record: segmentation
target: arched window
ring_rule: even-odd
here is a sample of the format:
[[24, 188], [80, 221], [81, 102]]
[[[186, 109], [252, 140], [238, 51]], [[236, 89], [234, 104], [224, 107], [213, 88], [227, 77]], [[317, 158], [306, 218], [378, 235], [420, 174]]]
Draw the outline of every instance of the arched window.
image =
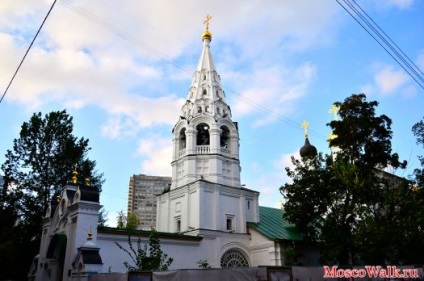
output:
[[229, 130], [226, 126], [222, 126], [221, 129], [220, 142], [220, 146], [224, 148], [228, 148], [229, 146], [230, 131]]
[[186, 147], [186, 136], [185, 131], [186, 133], [186, 128], [185, 128], [181, 129], [181, 130], [179, 134], [179, 150], [185, 149]]
[[221, 266], [222, 268], [229, 267], [249, 267], [249, 263], [247, 258], [244, 253], [240, 250], [235, 248], [232, 248], [224, 253], [221, 258]]
[[197, 111], [198, 113], [202, 113], [202, 107], [200, 106], [198, 106], [198, 110]]
[[204, 96], [207, 95], [207, 90], [205, 89], [204, 88], [202, 93]]
[[197, 131], [197, 140], [196, 144], [199, 145], [208, 145], [210, 144], [209, 127], [210, 129], [209, 125], [205, 124], [206, 123], [201, 123], [196, 127]]
[[203, 75], [203, 80], [206, 80], [206, 74]]
[[206, 106], [205, 108], [205, 112], [209, 112], [209, 106]]

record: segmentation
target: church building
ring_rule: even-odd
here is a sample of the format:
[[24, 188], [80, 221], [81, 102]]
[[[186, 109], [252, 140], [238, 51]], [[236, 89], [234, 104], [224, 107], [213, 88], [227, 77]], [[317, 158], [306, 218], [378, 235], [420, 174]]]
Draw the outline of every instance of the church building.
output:
[[[187, 99], [180, 112], [176, 112], [176, 123], [172, 131], [173, 154], [172, 159], [172, 177], [170, 190], [156, 197], [157, 209], [156, 229], [160, 237], [162, 251], [174, 259], [169, 269], [183, 269], [198, 268], [198, 262], [206, 260], [212, 268], [236, 267], [277, 266], [284, 265], [284, 253], [287, 246], [295, 247], [299, 255], [299, 262], [305, 265], [318, 265], [319, 252], [302, 242], [302, 237], [295, 228], [283, 219], [283, 210], [259, 206], [259, 192], [243, 187], [240, 183], [239, 136], [238, 125], [232, 118], [231, 108], [227, 103], [220, 76], [214, 64], [211, 49], [212, 36], [206, 24], [206, 29], [202, 36], [203, 48], [187, 94]], [[100, 207], [99, 192], [87, 184], [83, 186], [78, 185], [74, 174], [74, 181], [65, 187], [61, 197], [53, 200], [45, 217], [40, 250], [30, 274], [38, 281], [45, 280], [78, 280], [91, 274], [105, 272], [125, 272], [124, 261], [132, 262], [127, 254], [116, 246], [116, 242], [128, 249], [128, 231], [109, 227], [96, 227]], [[131, 236], [135, 244], [139, 236], [145, 244], [148, 240], [149, 231], [133, 231]]]

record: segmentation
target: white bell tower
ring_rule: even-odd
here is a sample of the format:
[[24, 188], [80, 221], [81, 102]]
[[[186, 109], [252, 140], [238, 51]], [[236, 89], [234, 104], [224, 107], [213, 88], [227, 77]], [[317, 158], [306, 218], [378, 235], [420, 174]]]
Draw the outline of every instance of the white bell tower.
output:
[[158, 231], [169, 232], [182, 232], [197, 235], [205, 234], [215, 236], [223, 232], [230, 233], [247, 234], [246, 223], [259, 221], [258, 204], [259, 192], [247, 189], [240, 185], [239, 136], [237, 123], [232, 121], [231, 109], [226, 102], [225, 95], [221, 85], [221, 80], [215, 68], [210, 49], [212, 35], [208, 29], [209, 16], [206, 21], [206, 29], [202, 36], [203, 44], [202, 52], [189, 89], [187, 99], [181, 110], [179, 119], [173, 129], [172, 183], [169, 191], [157, 197], [157, 220], [156, 227]]
[[181, 110], [180, 117], [173, 130], [172, 184], [171, 189], [177, 188], [202, 178], [207, 181], [234, 187], [240, 187], [239, 137], [237, 123], [231, 120], [231, 110], [226, 101], [225, 94], [221, 85], [221, 80], [215, 68], [210, 49], [210, 45], [212, 36], [207, 27], [202, 37], [203, 43], [203, 49], [187, 95], [187, 99]]

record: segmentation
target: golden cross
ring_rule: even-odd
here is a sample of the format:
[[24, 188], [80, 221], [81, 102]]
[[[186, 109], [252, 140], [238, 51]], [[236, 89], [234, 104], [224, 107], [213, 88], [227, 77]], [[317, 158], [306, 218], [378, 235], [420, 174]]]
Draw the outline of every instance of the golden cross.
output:
[[308, 137], [308, 133], [307, 128], [309, 126], [309, 122], [305, 121], [304, 121], [301, 126], [304, 130], [305, 137]]
[[78, 176], [77, 167], [77, 162], [74, 166], [74, 170], [73, 174], [72, 181], [73, 184], [77, 184], [77, 174]]
[[328, 141], [332, 140], [338, 137], [336, 136], [338, 135], [336, 135], [331, 132], [330, 132], [328, 137]]
[[334, 115], [334, 120], [337, 121], [338, 121], [338, 115], [337, 115], [340, 109], [340, 106], [338, 106], [335, 104], [334, 103], [328, 112], [331, 114], [333, 113]]
[[205, 20], [204, 20], [203, 24], [205, 24], [207, 29], [208, 29], [209, 23], [210, 19], [211, 21], [212, 16], [208, 15], [207, 15]]

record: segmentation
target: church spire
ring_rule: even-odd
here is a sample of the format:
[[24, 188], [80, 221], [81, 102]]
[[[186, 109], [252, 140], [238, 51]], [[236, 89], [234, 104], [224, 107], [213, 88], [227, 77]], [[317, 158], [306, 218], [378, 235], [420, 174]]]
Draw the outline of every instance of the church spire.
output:
[[206, 29], [202, 36], [203, 46], [202, 52], [199, 59], [187, 96], [187, 100], [182, 109], [181, 116], [189, 120], [200, 115], [206, 115], [211, 116], [216, 120], [227, 117], [231, 119], [231, 108], [226, 104], [225, 93], [222, 88], [221, 79], [216, 70], [211, 53], [210, 46], [212, 35], [209, 31], [209, 22], [212, 17], [208, 15], [204, 21]]

